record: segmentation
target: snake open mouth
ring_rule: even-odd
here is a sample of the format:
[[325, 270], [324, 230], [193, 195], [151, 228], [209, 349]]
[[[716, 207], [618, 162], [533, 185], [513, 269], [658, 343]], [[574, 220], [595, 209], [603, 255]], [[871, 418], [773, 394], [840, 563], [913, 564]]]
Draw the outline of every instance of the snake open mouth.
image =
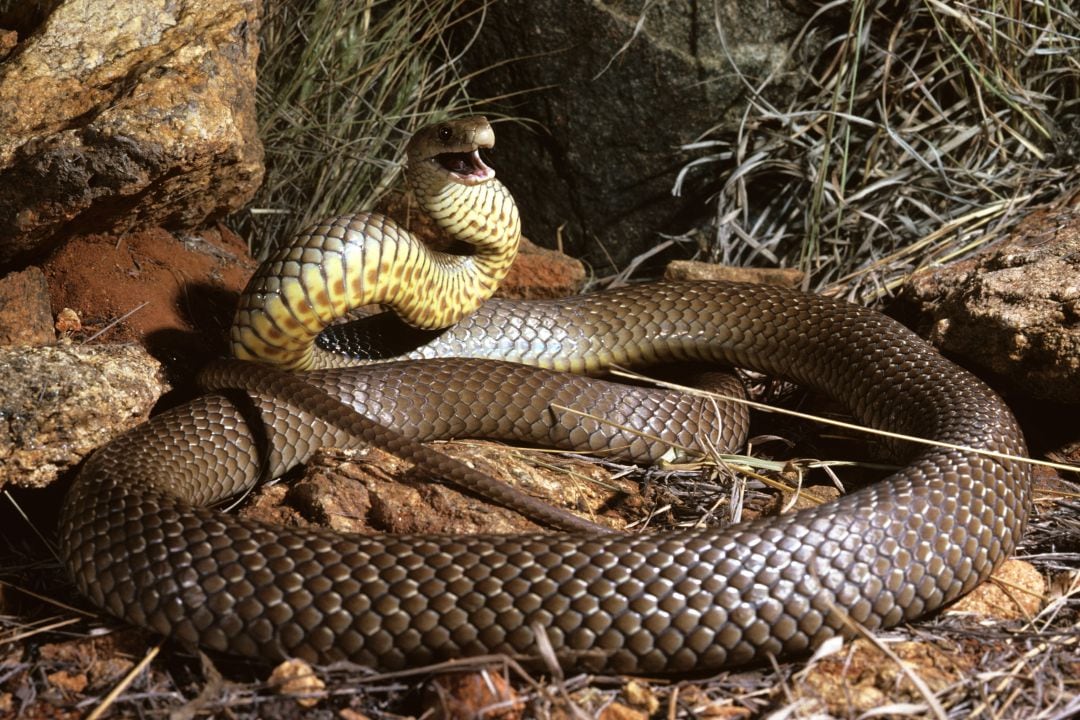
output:
[[486, 181], [494, 177], [494, 170], [485, 163], [480, 156], [478, 149], [466, 152], [450, 152], [437, 154], [434, 159], [440, 166], [452, 175], [460, 182], [467, 184], [478, 184]]

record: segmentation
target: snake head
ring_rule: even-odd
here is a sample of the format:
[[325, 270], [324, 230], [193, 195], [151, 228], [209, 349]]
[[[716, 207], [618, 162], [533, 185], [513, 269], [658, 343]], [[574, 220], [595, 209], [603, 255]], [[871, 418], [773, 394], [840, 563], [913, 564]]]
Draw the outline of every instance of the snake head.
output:
[[440, 176], [446, 181], [464, 185], [478, 185], [489, 181], [495, 177], [495, 171], [480, 158], [480, 149], [494, 147], [494, 132], [488, 120], [481, 115], [442, 122], [424, 127], [415, 133], [407, 147], [408, 166], [416, 171], [423, 167], [427, 172]]

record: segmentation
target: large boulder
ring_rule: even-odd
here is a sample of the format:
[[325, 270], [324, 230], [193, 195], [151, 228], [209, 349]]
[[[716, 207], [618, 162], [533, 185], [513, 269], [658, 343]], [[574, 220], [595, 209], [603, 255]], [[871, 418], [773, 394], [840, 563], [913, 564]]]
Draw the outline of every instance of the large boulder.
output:
[[20, 263], [56, 245], [75, 232], [122, 231], [158, 223], [174, 230], [190, 228], [242, 207], [263, 177], [262, 153], [254, 111], [255, 68], [261, 3], [255, 0], [65, 0], [0, 64], [0, 268]]
[[488, 6], [481, 30], [463, 61], [477, 74], [469, 86], [472, 96], [500, 98], [492, 106], [526, 122], [499, 123], [492, 163], [519, 200], [526, 233], [540, 244], [552, 246], [558, 237], [568, 252], [578, 255], [602, 272], [625, 267], [628, 260], [658, 243], [658, 234], [687, 231], [701, 209], [703, 187], [697, 197], [673, 197], [672, 189], [681, 167], [696, 155], [681, 149], [718, 123], [740, 117], [746, 106], [748, 90], [772, 74], [771, 93], [783, 91], [799, 62], [788, 57], [792, 40], [807, 19], [788, 4], [759, 0], [737, 3], [608, 3], [591, 0], [505, 0]]
[[920, 330], [944, 351], [1004, 379], [1009, 386], [1031, 397], [1058, 402], [1080, 403], [1080, 202], [1070, 206], [1045, 208], [1030, 215], [1004, 242], [972, 258], [914, 275], [904, 287], [902, 296], [914, 309]]

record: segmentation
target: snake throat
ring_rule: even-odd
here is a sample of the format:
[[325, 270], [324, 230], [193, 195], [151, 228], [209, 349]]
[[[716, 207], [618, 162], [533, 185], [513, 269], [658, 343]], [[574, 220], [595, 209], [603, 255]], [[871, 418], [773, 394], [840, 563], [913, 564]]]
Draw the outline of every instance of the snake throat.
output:
[[[420, 130], [409, 143], [406, 176], [422, 209], [451, 237], [474, 247], [472, 255], [454, 255], [433, 251], [397, 223], [381, 215], [366, 213], [339, 216], [315, 223], [268, 257], [255, 273], [241, 297], [231, 331], [231, 347], [234, 357], [262, 361], [296, 371], [343, 364], [343, 359], [321, 351], [314, 340], [323, 329], [361, 307], [374, 304], [390, 305], [406, 323], [421, 329], [442, 329], [467, 316], [491, 296], [515, 259], [520, 239], [520, 220], [512, 196], [479, 159], [478, 150], [494, 143], [490, 126], [484, 118], [470, 118], [451, 124], [446, 123]], [[471, 174], [463, 175], [446, 170], [438, 160], [447, 155], [452, 158], [467, 155]]]

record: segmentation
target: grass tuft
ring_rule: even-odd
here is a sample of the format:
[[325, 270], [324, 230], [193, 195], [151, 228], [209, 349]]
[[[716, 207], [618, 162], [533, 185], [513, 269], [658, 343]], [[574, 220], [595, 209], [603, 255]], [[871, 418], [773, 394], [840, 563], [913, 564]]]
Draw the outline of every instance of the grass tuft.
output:
[[[808, 21], [794, 46], [792, 64], [809, 66], [802, 90], [787, 108], [778, 108], [764, 99], [773, 77], [756, 84], [745, 77], [751, 104], [738, 126], [716, 126], [687, 148], [699, 153], [680, 176], [680, 182], [705, 169], [716, 185], [711, 261], [796, 266], [810, 274], [812, 287], [842, 289], [865, 302], [892, 291], [915, 269], [953, 259], [1007, 234], [1029, 206], [1052, 199], [1080, 181], [1080, 9], [1070, 0], [1033, 2], [916, 0], [856, 0], [822, 5]], [[824, 49], [804, 64], [797, 56], [813, 43]]]
[[270, 0], [261, 34], [262, 50], [259, 67], [258, 110], [261, 136], [266, 148], [266, 178], [248, 209], [236, 219], [256, 258], [315, 219], [367, 209], [393, 184], [398, 174], [401, 147], [414, 129], [445, 116], [467, 109], [466, 78], [458, 73], [457, 57], [469, 47], [453, 49], [443, 42], [451, 29], [474, 14], [483, 12], [487, 4], [456, 0], [419, 0], [413, 3], [390, 0]]

